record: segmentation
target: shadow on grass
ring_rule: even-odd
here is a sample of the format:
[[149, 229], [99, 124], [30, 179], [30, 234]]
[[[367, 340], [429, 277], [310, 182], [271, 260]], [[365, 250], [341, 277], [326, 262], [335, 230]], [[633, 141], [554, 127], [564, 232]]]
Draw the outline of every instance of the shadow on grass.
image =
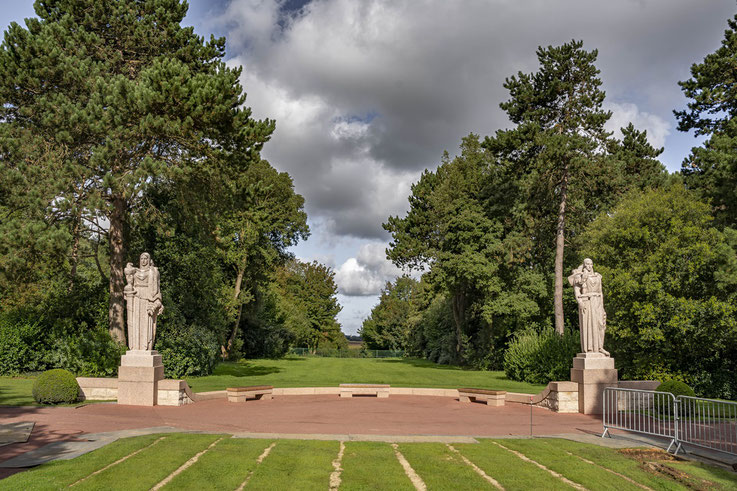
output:
[[283, 370], [277, 367], [271, 366], [258, 365], [248, 362], [229, 363], [225, 362], [218, 365], [213, 371], [213, 375], [223, 375], [239, 377], [258, 376], [263, 376], [281, 372]]
[[472, 368], [459, 366], [438, 364], [427, 360], [411, 358], [393, 359], [380, 359], [382, 358], [376, 360], [381, 363], [391, 363], [407, 365], [420, 368], [431, 368], [443, 370], [457, 370], [455, 371], [473, 370]]

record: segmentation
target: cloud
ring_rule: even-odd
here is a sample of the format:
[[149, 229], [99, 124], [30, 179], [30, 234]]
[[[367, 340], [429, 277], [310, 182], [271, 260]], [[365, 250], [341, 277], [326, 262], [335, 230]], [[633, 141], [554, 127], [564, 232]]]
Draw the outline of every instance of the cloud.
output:
[[356, 256], [348, 259], [337, 269], [335, 279], [341, 294], [348, 296], [374, 296], [379, 294], [388, 281], [392, 281], [402, 274], [402, 270], [396, 267], [386, 259], [385, 250], [388, 244], [382, 243], [367, 243], [361, 246]]
[[661, 117], [651, 113], [641, 111], [634, 103], [623, 103], [605, 102], [604, 109], [612, 112], [612, 116], [606, 126], [606, 130], [615, 132], [615, 137], [622, 138], [620, 129], [626, 126], [631, 122], [639, 131], [646, 130], [648, 139], [651, 145], [656, 148], [664, 147], [667, 137], [671, 132], [671, 124]]
[[536, 48], [583, 38], [585, 49], [599, 48], [598, 66], [617, 121], [628, 119], [647, 131], [653, 145], [662, 146], [671, 134], [672, 110], [686, 104], [676, 83], [689, 77], [688, 66], [714, 50], [734, 9], [733, 0], [712, 0], [708, 9], [691, 0], [623, 0], [618, 2], [584, 0], [515, 2], [499, 0], [485, 2], [430, 0], [421, 4], [408, 0], [379, 0], [368, 2], [349, 0], [315, 0], [306, 4], [273, 0], [233, 0], [219, 19], [226, 30], [231, 63], [245, 66], [242, 81], [255, 116], [277, 119], [277, 130], [262, 153], [278, 168], [293, 175], [297, 191], [305, 196], [308, 215], [324, 222], [331, 237], [348, 236], [385, 241], [388, 237], [380, 226], [390, 214], [404, 214], [411, 185], [425, 168], [436, 168], [444, 149], [453, 153], [462, 137], [472, 131], [485, 136], [510, 124], [498, 105], [508, 98], [503, 79], [519, 71], [530, 72], [537, 69]]

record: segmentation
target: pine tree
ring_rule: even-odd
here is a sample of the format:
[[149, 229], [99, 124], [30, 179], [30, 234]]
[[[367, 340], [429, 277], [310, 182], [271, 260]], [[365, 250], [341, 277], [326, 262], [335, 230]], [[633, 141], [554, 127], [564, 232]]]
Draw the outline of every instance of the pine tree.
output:
[[507, 170], [516, 182], [517, 194], [506, 198], [516, 203], [511, 208], [520, 226], [528, 229], [527, 235], [538, 251], [532, 262], [538, 266], [547, 264], [548, 241], [555, 244], [554, 266], [555, 272], [554, 306], [556, 332], [562, 334], [564, 327], [563, 296], [563, 270], [566, 233], [572, 212], [592, 217], [599, 213], [609, 193], [606, 183], [613, 177], [613, 165], [606, 157], [606, 145], [610, 135], [603, 127], [612, 114], [602, 109], [605, 93], [600, 88], [599, 70], [594, 65], [598, 52], [584, 50], [582, 41], [573, 41], [557, 47], [538, 48], [537, 55], [540, 66], [538, 71], [530, 74], [520, 73], [507, 79], [503, 86], [509, 90], [510, 99], [500, 105], [516, 128], [497, 132], [494, 138], [486, 139], [486, 147], [506, 162]]
[[710, 136], [703, 147], [695, 147], [682, 164], [682, 171], [687, 186], [711, 201], [715, 218], [720, 226], [737, 226], [737, 83], [737, 16], [729, 20], [722, 44], [715, 52], [706, 56], [702, 63], [693, 64], [691, 68], [691, 78], [679, 83], [685, 95], [692, 101], [688, 103], [688, 110], [673, 111], [679, 122], [678, 129], [682, 131], [695, 130], [695, 136], [705, 135]]
[[[182, 0], [50, 0], [35, 2], [37, 18], [27, 19], [25, 28], [13, 22], [7, 30], [0, 51], [0, 178], [23, 184], [2, 190], [13, 193], [28, 192], [37, 202], [6, 199], [17, 217], [26, 206], [40, 206], [48, 214], [62, 214], [62, 218], [83, 224], [92, 233], [107, 237], [109, 248], [109, 330], [116, 341], [125, 342], [123, 315], [124, 262], [128, 258], [126, 228], [131, 215], [142, 211], [148, 186], [163, 181], [194, 180], [218, 173], [239, 172], [255, 160], [274, 128], [273, 120], [253, 121], [239, 80], [241, 68], [229, 68], [224, 62], [225, 40], [211, 37], [208, 42], [194, 34], [193, 28], [180, 26], [189, 6]], [[191, 195], [194, 204], [214, 198], [212, 194]]]

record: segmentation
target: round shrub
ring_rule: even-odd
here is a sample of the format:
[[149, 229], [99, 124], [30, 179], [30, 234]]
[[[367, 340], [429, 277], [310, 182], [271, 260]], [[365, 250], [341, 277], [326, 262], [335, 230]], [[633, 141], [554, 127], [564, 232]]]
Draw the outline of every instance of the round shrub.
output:
[[68, 371], [63, 369], [53, 369], [42, 373], [35, 381], [32, 390], [33, 397], [39, 403], [47, 404], [70, 403], [77, 402], [80, 388], [74, 375]]
[[695, 397], [694, 391], [685, 383], [681, 381], [677, 380], [669, 380], [662, 383], [657, 387], [656, 391], [661, 392], [668, 392], [672, 394], [677, 398], [679, 395]]

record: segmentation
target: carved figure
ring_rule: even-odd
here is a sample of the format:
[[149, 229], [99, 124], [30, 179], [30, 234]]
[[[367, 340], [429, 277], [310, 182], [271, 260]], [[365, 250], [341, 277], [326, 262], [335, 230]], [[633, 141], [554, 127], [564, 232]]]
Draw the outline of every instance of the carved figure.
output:
[[139, 268], [134, 267], [132, 263], [127, 263], [124, 272], [127, 282], [124, 291], [125, 298], [127, 302], [127, 313], [128, 345], [130, 350], [153, 350], [156, 331], [156, 318], [164, 311], [160, 289], [159, 271], [154, 265], [149, 253], [145, 252], [140, 255]]
[[579, 321], [582, 353], [601, 353], [609, 357], [608, 352], [603, 348], [606, 326], [606, 313], [603, 306], [602, 285], [601, 275], [593, 271], [593, 261], [587, 257], [580, 266], [574, 270], [568, 278], [569, 283], [573, 286], [579, 309]]

